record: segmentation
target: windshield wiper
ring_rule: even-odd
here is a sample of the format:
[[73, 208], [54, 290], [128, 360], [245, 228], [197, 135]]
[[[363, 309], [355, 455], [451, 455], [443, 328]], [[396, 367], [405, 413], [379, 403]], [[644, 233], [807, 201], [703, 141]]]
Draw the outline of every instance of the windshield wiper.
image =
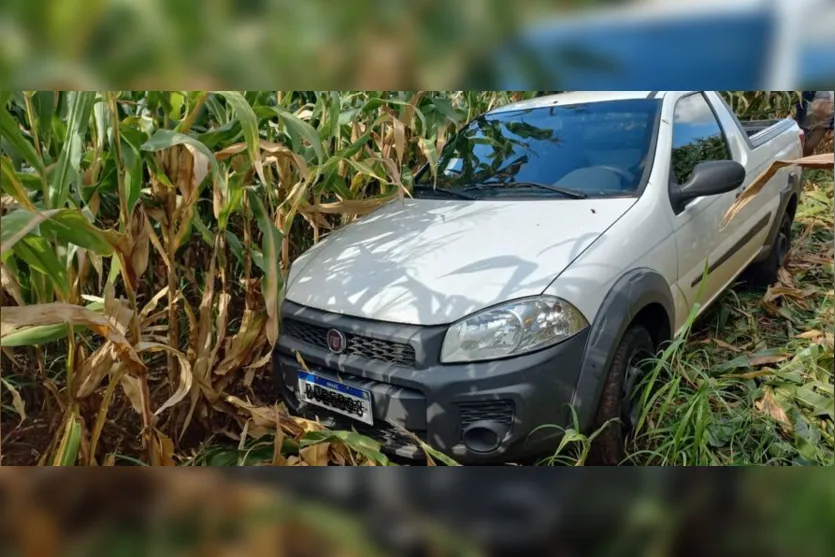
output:
[[451, 189], [436, 187], [426, 184], [416, 184], [414, 187], [415, 190], [419, 189], [436, 193], [440, 193], [449, 196], [458, 198], [460, 199], [473, 200], [477, 199], [474, 196], [458, 191]]
[[509, 182], [505, 183], [495, 182], [490, 182], [475, 184], [465, 189], [511, 188], [534, 188], [545, 189], [556, 192], [574, 199], [583, 199], [587, 198], [587, 194], [583, 192], [576, 190], [553, 185], [534, 182], [520, 181], [516, 182]]

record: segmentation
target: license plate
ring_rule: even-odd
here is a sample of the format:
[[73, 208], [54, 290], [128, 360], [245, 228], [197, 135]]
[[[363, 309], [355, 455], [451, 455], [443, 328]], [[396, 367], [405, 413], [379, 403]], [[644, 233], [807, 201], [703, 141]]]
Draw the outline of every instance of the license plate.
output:
[[324, 408], [336, 413], [352, 418], [373, 426], [373, 420], [371, 404], [371, 395], [369, 391], [324, 378], [307, 372], [298, 372], [298, 394], [301, 401]]

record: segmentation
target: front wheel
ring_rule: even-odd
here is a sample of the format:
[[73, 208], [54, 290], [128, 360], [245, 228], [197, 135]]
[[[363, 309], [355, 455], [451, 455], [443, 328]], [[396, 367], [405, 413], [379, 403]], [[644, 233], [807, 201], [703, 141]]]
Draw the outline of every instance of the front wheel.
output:
[[588, 463], [595, 465], [618, 465], [625, 458], [625, 442], [637, 423], [637, 409], [634, 397], [636, 388], [642, 375], [641, 370], [642, 362], [653, 355], [655, 348], [651, 335], [646, 328], [640, 325], [633, 325], [628, 328], [617, 347], [605, 381], [593, 426], [593, 431], [603, 429], [592, 442]]

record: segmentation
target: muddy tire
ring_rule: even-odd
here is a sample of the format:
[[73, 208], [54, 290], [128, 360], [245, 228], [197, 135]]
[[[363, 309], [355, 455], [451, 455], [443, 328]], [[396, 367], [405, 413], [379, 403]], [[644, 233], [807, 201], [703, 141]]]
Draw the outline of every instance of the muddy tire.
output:
[[616, 350], [606, 378], [591, 432], [597, 431], [608, 421], [612, 420], [592, 443], [588, 461], [590, 465], [612, 466], [621, 463], [625, 456], [625, 442], [632, 429], [634, 420], [633, 407], [629, 402], [635, 387], [639, 381], [640, 371], [637, 364], [654, 353], [654, 344], [650, 333], [642, 325], [632, 325], [627, 329]]
[[768, 259], [752, 265], [746, 272], [746, 279], [752, 286], [760, 288], [766, 288], [778, 281], [778, 270], [784, 265], [787, 254], [791, 248], [792, 236], [792, 218], [787, 212], [782, 219], [778, 233], [775, 238]]

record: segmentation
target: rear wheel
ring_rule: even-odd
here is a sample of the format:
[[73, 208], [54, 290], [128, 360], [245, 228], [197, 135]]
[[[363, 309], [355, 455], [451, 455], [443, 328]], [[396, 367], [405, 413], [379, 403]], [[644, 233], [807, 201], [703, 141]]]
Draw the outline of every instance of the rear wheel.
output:
[[787, 212], [783, 217], [777, 234], [771, 247], [771, 251], [767, 259], [750, 267], [747, 272], [749, 282], [754, 286], [759, 287], [767, 287], [777, 282], [779, 269], [785, 264], [786, 258], [791, 247], [792, 237], [792, 216]]
[[606, 378], [596, 414], [592, 431], [596, 432], [609, 422], [592, 443], [588, 464], [597, 465], [617, 465], [625, 458], [625, 441], [632, 432], [637, 421], [636, 387], [643, 375], [643, 362], [654, 353], [654, 344], [651, 336], [647, 329], [640, 325], [632, 325], [625, 332], [617, 348]]

